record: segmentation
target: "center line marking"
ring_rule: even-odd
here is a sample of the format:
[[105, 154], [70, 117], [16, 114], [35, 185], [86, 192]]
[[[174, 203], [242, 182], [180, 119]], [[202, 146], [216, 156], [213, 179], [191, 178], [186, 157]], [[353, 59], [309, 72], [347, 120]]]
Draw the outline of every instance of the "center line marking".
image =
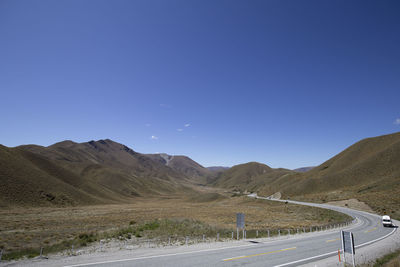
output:
[[291, 247], [293, 248], [289, 248], [273, 251], [262, 253], [250, 255], [244, 256], [240, 256], [231, 258], [223, 259], [223, 261], [228, 261], [240, 259], [252, 257], [258, 256], [271, 254], [275, 253], [282, 252], [290, 250], [293, 250], [297, 248], [295, 247]]
[[336, 238], [338, 239], [333, 239], [325, 241], [328, 243], [328, 242], [332, 242], [340, 240], [340, 238]]
[[377, 229], [377, 227], [375, 227], [369, 230], [365, 231], [365, 233], [368, 233], [373, 231]]

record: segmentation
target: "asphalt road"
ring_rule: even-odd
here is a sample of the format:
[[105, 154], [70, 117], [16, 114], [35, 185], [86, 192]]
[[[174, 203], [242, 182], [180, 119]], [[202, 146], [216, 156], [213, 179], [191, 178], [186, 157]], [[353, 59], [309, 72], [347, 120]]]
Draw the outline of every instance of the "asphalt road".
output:
[[[356, 249], [356, 254], [358, 248], [371, 244], [389, 236], [395, 232], [397, 228], [384, 228], [381, 223], [379, 216], [359, 211], [333, 206], [318, 204], [288, 201], [292, 203], [327, 208], [345, 213], [355, 218], [355, 223], [346, 228], [336, 229], [299, 235], [294, 235], [285, 239], [257, 242], [260, 240], [247, 240], [250, 242], [234, 245], [229, 247], [205, 249], [138, 257], [81, 263], [67, 266], [110, 266], [114, 267], [129, 266], [142, 266], [146, 267], [159, 266], [297, 266], [316, 261], [336, 255], [341, 247], [340, 234], [340, 230], [344, 230], [353, 232]], [[347, 255], [348, 262], [351, 255]]]

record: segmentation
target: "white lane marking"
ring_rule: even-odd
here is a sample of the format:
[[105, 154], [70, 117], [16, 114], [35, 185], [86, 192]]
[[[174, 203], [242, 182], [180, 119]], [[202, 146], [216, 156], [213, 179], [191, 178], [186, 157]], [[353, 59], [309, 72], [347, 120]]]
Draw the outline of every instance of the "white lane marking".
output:
[[395, 232], [396, 230], [396, 228], [394, 228], [390, 233], [384, 236], [371, 241], [366, 242], [362, 244], [355, 246], [355, 248], [361, 247], [367, 245], [368, 245], [375, 242], [379, 241], [389, 236]]
[[239, 248], [244, 247], [257, 246], [257, 244], [248, 244], [246, 245], [235, 246], [227, 247], [201, 250], [184, 252], [167, 254], [148, 256], [147, 256], [132, 258], [116, 260], [112, 260], [99, 262], [85, 263], [73, 265], [66, 265], [63, 267], [72, 267], [87, 266], [101, 264], [105, 264], [119, 262], [131, 261], [145, 259], [158, 258], [162, 257], [175, 256], [181, 255], [198, 253], [205, 252], [222, 250], [226, 249]]
[[328, 252], [330, 253], [323, 254], [316, 256], [308, 258], [295, 261], [279, 265], [274, 266], [274, 267], [278, 267], [285, 266], [301, 262], [314, 259], [317, 258], [331, 255], [332, 253], [332, 255], [338, 251], [333, 251], [335, 252]]
[[[258, 244], [250, 244], [248, 245], [234, 246], [214, 249], [210, 249], [195, 251], [184, 252], [178, 253], [159, 255], [150, 256], [133, 258], [128, 259], [114, 260], [99, 262], [81, 264], [71, 265], [66, 265], [63, 267], [72, 267], [87, 266], [99, 264], [104, 264], [116, 262], [120, 262], [137, 260], [144, 259], [164, 257], [180, 255], [197, 253], [210, 251], [214, 251], [226, 249], [235, 248], [245, 247], [257, 245]], [[274, 267], [286, 266], [292, 264], [317, 258], [323, 257], [331, 254], [335, 254], [338, 252], [336, 251], [316, 256], [300, 260], [289, 263], [284, 264], [275, 266]], [[385, 236], [368, 242], [355, 246], [357, 248], [375, 242], [379, 241], [385, 238], [394, 233], [396, 227], [393, 231]], [[357, 212], [375, 216], [381, 218], [377, 215], [365, 212], [357, 211]], [[352, 225], [354, 226], [347, 229], [354, 229], [359, 221], [359, 220], [356, 216], [356, 221], [357, 221], [356, 225]], [[314, 205], [317, 206], [324, 206], [324, 205]], [[363, 220], [361, 225], [365, 223]], [[300, 205], [306, 205], [301, 203], [300, 203]], [[308, 206], [313, 206], [312, 204]], [[330, 207], [335, 207], [334, 205]], [[326, 206], [330, 205], [325, 205]]]
[[221, 261], [226, 261], [233, 260], [233, 259], [245, 257], [243, 254], [242, 256], [240, 256], [229, 258], [224, 259]]
[[[302, 262], [307, 261], [314, 259], [337, 254], [337, 251], [332, 251], [334, 252], [331, 252], [315, 256], [299, 260], [283, 264], [274, 266], [275, 267], [280, 267], [294, 264]], [[396, 230], [396, 228], [394, 228], [390, 233], [384, 236], [374, 240], [366, 242], [362, 244], [355, 246], [355, 248], [356, 248], [371, 244], [372, 243], [377, 242], [389, 236], [395, 232]]]

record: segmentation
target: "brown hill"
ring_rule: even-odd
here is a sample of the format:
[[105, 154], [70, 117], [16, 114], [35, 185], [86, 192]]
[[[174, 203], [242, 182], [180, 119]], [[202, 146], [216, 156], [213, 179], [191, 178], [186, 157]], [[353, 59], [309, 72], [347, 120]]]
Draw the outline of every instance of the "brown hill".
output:
[[189, 185], [187, 177], [167, 166], [133, 150], [121, 144], [108, 140], [101, 140], [84, 143], [75, 143], [71, 141], [66, 141], [47, 147], [31, 145], [12, 148], [0, 146], [0, 180], [3, 185], [0, 200], [1, 205], [45, 205], [49, 204], [64, 205], [77, 205], [84, 204], [126, 202], [137, 196], [159, 195], [193, 191], [184, 184]]
[[303, 167], [294, 169], [293, 171], [298, 172], [305, 172], [309, 171], [315, 167], [313, 166], [311, 167]]
[[208, 167], [206, 168], [212, 172], [220, 172], [228, 170], [231, 167], [217, 166], [210, 166], [212, 167]]
[[400, 133], [396, 133], [387, 135], [361, 140], [319, 166], [305, 173], [296, 173], [281, 177], [270, 183], [259, 187], [258, 190], [261, 194], [267, 195], [278, 191], [282, 192], [283, 197], [294, 197], [298, 199], [305, 199], [319, 201], [329, 201], [356, 198], [365, 202], [376, 211], [383, 213], [391, 213], [398, 218], [400, 217]]
[[386, 190], [400, 184], [400, 133], [394, 134], [365, 139], [356, 143], [337, 155], [315, 168], [303, 174], [296, 187], [285, 189], [289, 193], [295, 193], [300, 192], [303, 194], [331, 191], [346, 188], [364, 192], [369, 192], [377, 190]]
[[223, 172], [218, 175], [213, 183], [213, 185], [220, 187], [227, 188], [240, 191], [250, 191], [248, 192], [258, 191], [260, 187], [263, 187], [264, 185], [272, 182], [279, 178], [292, 172], [292, 171], [285, 169], [273, 169], [268, 166], [267, 165], [255, 162], [249, 162], [249, 163], [237, 165]]
[[[77, 185], [80, 181], [79, 177], [65, 169], [58, 166], [39, 155], [19, 149], [5, 147], [0, 145], [0, 180], [2, 185], [0, 188], [0, 205], [3, 206], [15, 205], [19, 206], [32, 205], [45, 205], [52, 204], [61, 205], [102, 203], [101, 200], [81, 190]], [[49, 170], [44, 172], [43, 168]]]
[[300, 172], [281, 169], [272, 169], [265, 165], [258, 163], [249, 163], [235, 166], [219, 175], [212, 183], [216, 186], [235, 190], [256, 192], [260, 195], [268, 196], [280, 191], [285, 199], [289, 197], [302, 200], [321, 201], [323, 202], [356, 198], [366, 203], [376, 211], [382, 213], [389, 213], [396, 218], [400, 218], [400, 132], [387, 135], [365, 139], [358, 142], [324, 163], [305, 172]]

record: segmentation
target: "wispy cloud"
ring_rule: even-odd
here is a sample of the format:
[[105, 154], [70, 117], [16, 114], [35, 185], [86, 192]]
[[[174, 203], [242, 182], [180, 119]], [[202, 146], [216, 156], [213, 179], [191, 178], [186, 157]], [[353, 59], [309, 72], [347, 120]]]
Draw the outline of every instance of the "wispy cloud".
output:
[[148, 123], [144, 125], [147, 127], [150, 127], [151, 125], [152, 124]]
[[182, 132], [184, 130], [180, 128], [176, 130], [179, 132]]
[[184, 125], [184, 127], [188, 127], [192, 125], [189, 123], [188, 123]]
[[395, 125], [400, 125], [400, 118], [397, 118], [394, 122]]
[[157, 140], [160, 139], [156, 136], [152, 135], [150, 139], [153, 140]]

